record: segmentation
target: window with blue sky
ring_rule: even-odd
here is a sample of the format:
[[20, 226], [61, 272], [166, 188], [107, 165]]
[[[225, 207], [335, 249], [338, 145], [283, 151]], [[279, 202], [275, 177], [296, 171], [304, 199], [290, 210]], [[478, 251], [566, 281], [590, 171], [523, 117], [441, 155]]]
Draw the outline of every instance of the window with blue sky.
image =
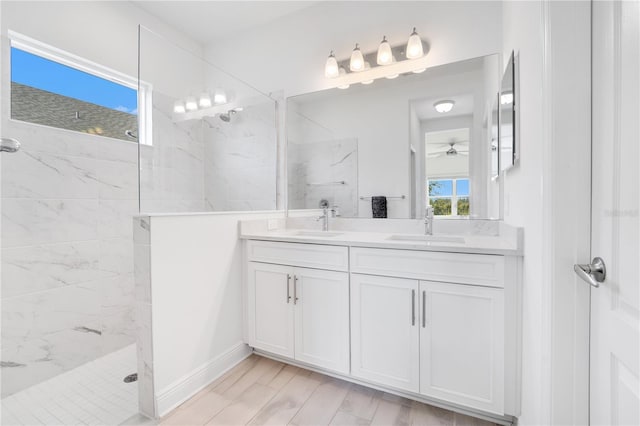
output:
[[17, 48], [11, 47], [11, 81], [17, 83], [60, 95], [76, 99], [111, 109], [132, 114], [137, 114], [137, 90], [128, 87], [36, 55]]
[[[120, 84], [118, 78], [105, 78], [111, 72], [100, 66], [70, 55], [61, 58], [58, 63], [56, 52], [52, 47], [52, 52], [42, 51], [43, 47], [33, 51], [12, 46], [11, 51], [11, 119], [19, 121], [72, 131], [136, 142], [138, 133], [138, 91], [131, 87], [131, 82]], [[34, 52], [42, 52], [43, 57]], [[72, 66], [77, 62], [78, 69]]]
[[453, 178], [449, 179], [443, 178], [441, 179], [430, 179], [427, 181], [428, 193], [428, 204], [434, 207], [434, 211], [435, 215], [444, 216], [452, 215], [457, 216], [465, 216], [469, 215], [469, 178]]

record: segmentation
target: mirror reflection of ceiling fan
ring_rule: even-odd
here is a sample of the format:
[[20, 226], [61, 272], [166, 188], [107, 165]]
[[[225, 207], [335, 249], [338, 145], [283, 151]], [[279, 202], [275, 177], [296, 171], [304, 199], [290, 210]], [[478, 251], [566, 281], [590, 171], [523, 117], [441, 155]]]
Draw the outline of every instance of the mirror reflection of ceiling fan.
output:
[[459, 141], [451, 141], [446, 144], [441, 144], [445, 146], [442, 150], [429, 153], [426, 157], [433, 158], [437, 158], [445, 156], [450, 157], [461, 155], [468, 156], [468, 146], [460, 146], [465, 142]]

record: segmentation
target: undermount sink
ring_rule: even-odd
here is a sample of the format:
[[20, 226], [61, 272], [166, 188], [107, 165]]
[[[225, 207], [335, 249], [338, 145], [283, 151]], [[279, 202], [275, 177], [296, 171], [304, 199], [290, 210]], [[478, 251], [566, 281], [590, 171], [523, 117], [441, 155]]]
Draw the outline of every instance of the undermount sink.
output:
[[388, 240], [403, 241], [428, 242], [451, 243], [465, 243], [465, 238], [456, 236], [432, 235], [403, 234], [398, 234], [396, 235], [392, 235], [386, 239]]
[[335, 237], [343, 234], [339, 232], [321, 231], [297, 231], [292, 235], [297, 236], [322, 237]]

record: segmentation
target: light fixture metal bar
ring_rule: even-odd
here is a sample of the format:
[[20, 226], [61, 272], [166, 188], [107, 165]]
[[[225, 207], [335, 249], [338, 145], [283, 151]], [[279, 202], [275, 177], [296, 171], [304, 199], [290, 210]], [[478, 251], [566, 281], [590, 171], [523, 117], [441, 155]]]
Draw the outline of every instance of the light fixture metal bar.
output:
[[[425, 43], [425, 53], [423, 57], [416, 59], [405, 59], [405, 45], [392, 47], [392, 52], [395, 57], [397, 62], [388, 65], [376, 66], [377, 51], [371, 52], [364, 54], [365, 61], [371, 63], [371, 68], [367, 70], [358, 72], [349, 72], [339, 77], [325, 79], [327, 89], [342, 86], [359, 83], [366, 81], [378, 79], [393, 75], [409, 73], [436, 65], [428, 55], [428, 47]], [[349, 58], [338, 62], [339, 67], [349, 70]]]

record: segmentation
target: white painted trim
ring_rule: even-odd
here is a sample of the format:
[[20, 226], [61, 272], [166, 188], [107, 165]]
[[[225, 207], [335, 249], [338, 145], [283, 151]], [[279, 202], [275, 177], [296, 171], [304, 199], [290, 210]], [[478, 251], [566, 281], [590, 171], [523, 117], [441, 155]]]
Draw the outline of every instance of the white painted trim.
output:
[[156, 417], [160, 418], [190, 398], [234, 367], [244, 359], [251, 355], [252, 351], [245, 343], [239, 342], [224, 353], [204, 364], [190, 373], [175, 381], [171, 384], [163, 389], [157, 392], [156, 399]]
[[[550, 42], [551, 0], [542, 0], [541, 5], [541, 25], [543, 42], [542, 49], [542, 131], [543, 138], [541, 142], [542, 158], [541, 182], [542, 200], [542, 239], [540, 257], [543, 265], [551, 265], [555, 258], [553, 228], [553, 199], [552, 194], [553, 170], [551, 158], [553, 135], [553, 76], [552, 58]], [[544, 424], [552, 424], [552, 367], [551, 354], [552, 337], [553, 295], [551, 286], [554, 281], [553, 268], [549, 267], [543, 269], [542, 276], [544, 277], [540, 287], [541, 300], [540, 315], [540, 345], [541, 351], [540, 370], [541, 380], [540, 411], [538, 419]]]

